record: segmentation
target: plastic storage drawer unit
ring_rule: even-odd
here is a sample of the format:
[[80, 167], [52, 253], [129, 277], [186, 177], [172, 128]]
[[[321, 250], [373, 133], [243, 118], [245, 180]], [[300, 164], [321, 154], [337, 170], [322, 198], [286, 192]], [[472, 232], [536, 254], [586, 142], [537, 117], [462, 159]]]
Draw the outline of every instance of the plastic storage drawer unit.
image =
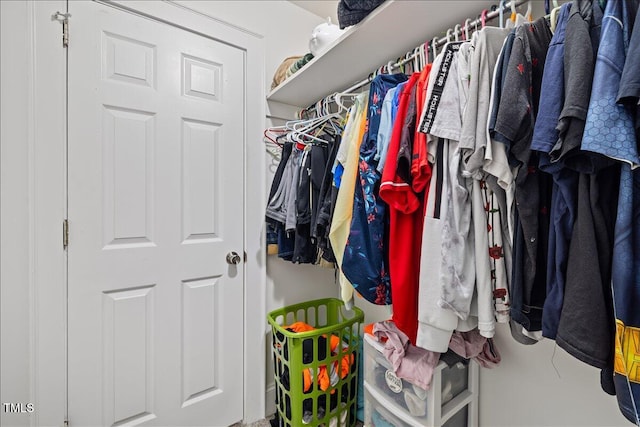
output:
[[[409, 381], [397, 377], [382, 352], [384, 346], [370, 335], [365, 334], [364, 344], [365, 372], [364, 380], [366, 395], [365, 421], [367, 426], [385, 425], [418, 426], [472, 426], [477, 424], [477, 389], [478, 367], [473, 361], [467, 365], [460, 363], [449, 368], [444, 362], [440, 362], [435, 369], [430, 389], [425, 390]], [[389, 424], [383, 424], [385, 419]]]

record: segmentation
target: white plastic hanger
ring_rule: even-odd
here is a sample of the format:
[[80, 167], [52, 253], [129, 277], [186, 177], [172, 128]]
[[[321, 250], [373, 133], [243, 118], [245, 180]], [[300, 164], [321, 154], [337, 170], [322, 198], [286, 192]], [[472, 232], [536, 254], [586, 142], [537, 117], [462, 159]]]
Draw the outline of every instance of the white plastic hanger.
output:
[[461, 26], [460, 24], [456, 24], [453, 31], [454, 31], [454, 38], [455, 42], [458, 42], [459, 40], [459, 36], [461, 33]]
[[507, 20], [503, 28], [513, 28], [525, 22], [528, 22], [527, 18], [521, 14], [517, 13], [515, 4], [515, 0], [510, 1], [511, 13], [509, 20]]
[[551, 11], [550, 16], [550, 28], [553, 34], [554, 33], [555, 33], [556, 28], [558, 19], [559, 11], [560, 13], [561, 7], [557, 5], [557, 1], [554, 1], [554, 7]]
[[336, 92], [333, 96], [333, 98], [335, 102], [339, 109], [338, 114], [348, 111], [348, 109], [342, 102], [342, 98], [345, 97], [349, 97], [352, 99], [359, 95], [359, 93], [340, 92]]
[[333, 119], [342, 118], [338, 113], [332, 113], [310, 120], [312, 121], [299, 121], [293, 124], [293, 130], [288, 134], [294, 142], [306, 144], [311, 140], [312, 142], [327, 143], [327, 141], [315, 136], [312, 132]]

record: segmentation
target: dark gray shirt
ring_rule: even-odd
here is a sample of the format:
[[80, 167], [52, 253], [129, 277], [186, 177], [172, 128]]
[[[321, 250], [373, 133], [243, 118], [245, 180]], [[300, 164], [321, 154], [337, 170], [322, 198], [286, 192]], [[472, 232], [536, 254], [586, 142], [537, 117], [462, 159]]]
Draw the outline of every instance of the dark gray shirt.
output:
[[516, 234], [516, 239], [522, 240], [514, 242], [514, 247], [522, 247], [522, 269], [514, 270], [512, 287], [520, 287], [521, 302], [513, 301], [516, 307], [521, 304], [521, 313], [511, 312], [515, 319], [524, 316], [523, 323], [528, 330], [533, 331], [541, 330], [541, 321], [542, 309], [546, 295], [547, 245], [549, 230], [549, 212], [552, 180], [551, 176], [537, 169], [538, 161], [537, 154], [533, 153], [530, 148], [547, 51], [552, 37], [548, 22], [544, 17], [530, 24], [524, 24], [516, 29], [515, 38], [507, 70], [494, 131], [510, 141], [511, 146], [509, 154], [513, 162], [519, 166], [518, 172], [515, 178], [516, 188], [515, 196], [521, 232]]

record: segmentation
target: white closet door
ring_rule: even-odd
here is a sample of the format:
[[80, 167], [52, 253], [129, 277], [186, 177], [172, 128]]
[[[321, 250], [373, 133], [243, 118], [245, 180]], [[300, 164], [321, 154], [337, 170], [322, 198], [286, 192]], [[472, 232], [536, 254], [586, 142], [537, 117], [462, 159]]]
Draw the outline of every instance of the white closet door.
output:
[[229, 264], [226, 259], [229, 252], [243, 253], [243, 224], [244, 52], [236, 48], [153, 19], [93, 2], [68, 2], [72, 17], [68, 67], [69, 124], [68, 155], [68, 207], [71, 232], [68, 254], [68, 332], [69, 418], [72, 426], [112, 425], [225, 426], [242, 419], [243, 365], [243, 262]]

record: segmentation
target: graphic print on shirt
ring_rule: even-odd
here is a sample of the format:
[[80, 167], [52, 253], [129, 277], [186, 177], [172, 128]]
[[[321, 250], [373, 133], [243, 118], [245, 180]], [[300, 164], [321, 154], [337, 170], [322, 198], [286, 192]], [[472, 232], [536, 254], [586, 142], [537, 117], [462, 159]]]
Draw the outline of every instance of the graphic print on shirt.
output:
[[622, 321], [616, 319], [615, 365], [614, 363], [614, 369], [616, 373], [627, 377], [630, 381], [640, 384], [640, 328], [634, 327], [626, 327]]
[[423, 113], [422, 121], [420, 124], [420, 132], [427, 134], [430, 133], [443, 93], [445, 84], [447, 80], [455, 54], [460, 50], [461, 43], [448, 43], [446, 46], [443, 58], [438, 73], [435, 77], [435, 83], [426, 109]]
[[508, 293], [506, 288], [497, 288], [497, 277], [496, 273], [498, 261], [504, 258], [504, 251], [502, 245], [497, 244], [497, 233], [501, 233], [500, 229], [496, 228], [500, 215], [500, 210], [494, 194], [488, 187], [486, 181], [480, 179], [480, 187], [482, 191], [487, 228], [487, 232], [489, 236], [489, 245], [488, 249], [491, 267], [490, 271], [491, 287], [496, 305], [496, 314], [507, 315], [509, 311]]

